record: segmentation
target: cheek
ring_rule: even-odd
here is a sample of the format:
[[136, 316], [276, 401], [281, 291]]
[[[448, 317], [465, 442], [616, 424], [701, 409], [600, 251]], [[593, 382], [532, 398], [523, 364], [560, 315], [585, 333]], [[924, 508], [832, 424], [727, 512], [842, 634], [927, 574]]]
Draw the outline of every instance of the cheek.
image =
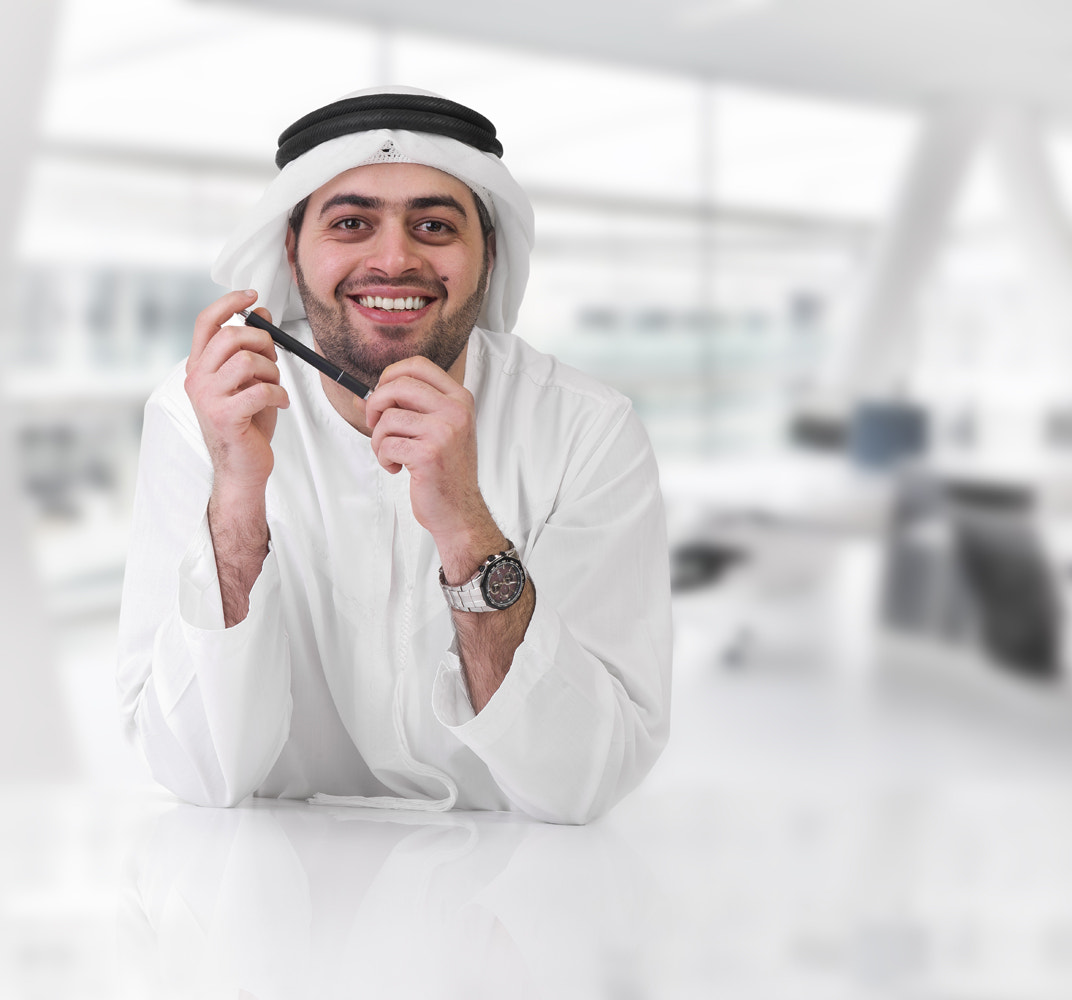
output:
[[437, 275], [444, 284], [458, 293], [471, 293], [476, 287], [480, 279], [483, 262], [483, 254], [474, 255], [468, 252], [441, 256], [434, 264]]
[[302, 255], [301, 262], [306, 282], [312, 288], [324, 291], [331, 291], [352, 272], [356, 264], [356, 255], [344, 247], [330, 246], [319, 246]]

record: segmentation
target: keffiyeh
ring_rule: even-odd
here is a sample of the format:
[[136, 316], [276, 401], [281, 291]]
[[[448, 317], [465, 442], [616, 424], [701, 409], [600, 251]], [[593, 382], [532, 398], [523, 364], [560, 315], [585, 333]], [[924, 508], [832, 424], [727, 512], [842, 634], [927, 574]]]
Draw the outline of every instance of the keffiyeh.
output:
[[[355, 167], [384, 162], [403, 162], [427, 165], [450, 174], [465, 183], [489, 209], [496, 231], [496, 256], [489, 289], [477, 325], [492, 332], [508, 332], [515, 324], [529, 273], [529, 257], [534, 241], [533, 211], [528, 198], [497, 155], [443, 135], [389, 128], [343, 134], [319, 143], [286, 164], [257, 203], [238, 226], [218, 256], [212, 271], [213, 280], [230, 289], [254, 288], [259, 294], [257, 305], [266, 307], [277, 324], [306, 315], [286, 258], [285, 239], [290, 212], [297, 203], [337, 175]], [[408, 88], [379, 88], [347, 95], [343, 100], [374, 94], [411, 94], [438, 97], [430, 92]]]

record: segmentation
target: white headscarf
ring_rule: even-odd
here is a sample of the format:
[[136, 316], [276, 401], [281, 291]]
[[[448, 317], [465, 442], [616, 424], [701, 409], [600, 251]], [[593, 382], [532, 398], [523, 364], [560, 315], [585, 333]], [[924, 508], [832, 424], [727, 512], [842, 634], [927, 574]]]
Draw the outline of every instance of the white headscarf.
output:
[[[496, 254], [488, 293], [477, 322], [480, 327], [495, 332], [509, 331], [515, 324], [529, 273], [529, 257], [534, 241], [534, 217], [529, 199], [498, 157], [442, 135], [386, 129], [347, 134], [319, 144], [285, 165], [257, 204], [241, 221], [218, 256], [212, 270], [213, 280], [232, 290], [251, 288], [259, 293], [257, 305], [266, 307], [277, 324], [306, 315], [288, 264], [285, 243], [289, 215], [297, 203], [342, 172], [371, 163], [404, 162], [427, 165], [453, 175], [473, 190], [489, 209], [496, 231]], [[346, 98], [378, 93], [435, 94], [414, 88], [384, 87], [350, 93]]]

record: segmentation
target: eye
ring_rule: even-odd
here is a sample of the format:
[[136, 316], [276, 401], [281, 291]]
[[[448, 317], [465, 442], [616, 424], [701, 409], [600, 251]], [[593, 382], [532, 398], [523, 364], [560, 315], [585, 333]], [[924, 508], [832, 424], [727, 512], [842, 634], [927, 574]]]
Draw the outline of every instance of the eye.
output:
[[442, 220], [433, 219], [423, 221], [417, 224], [416, 229], [421, 232], [431, 235], [439, 235], [452, 234], [456, 231], [453, 226]]
[[354, 217], [347, 217], [334, 222], [332, 227], [347, 231], [352, 231], [367, 227], [367, 223], [362, 219]]

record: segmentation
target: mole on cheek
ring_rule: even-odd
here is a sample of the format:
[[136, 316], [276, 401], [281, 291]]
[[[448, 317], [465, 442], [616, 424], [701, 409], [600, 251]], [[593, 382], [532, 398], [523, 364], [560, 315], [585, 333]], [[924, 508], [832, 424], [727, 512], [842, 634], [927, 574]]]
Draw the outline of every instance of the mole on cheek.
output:
[[449, 277], [447, 276], [441, 276], [441, 280], [445, 283], [449, 282]]

